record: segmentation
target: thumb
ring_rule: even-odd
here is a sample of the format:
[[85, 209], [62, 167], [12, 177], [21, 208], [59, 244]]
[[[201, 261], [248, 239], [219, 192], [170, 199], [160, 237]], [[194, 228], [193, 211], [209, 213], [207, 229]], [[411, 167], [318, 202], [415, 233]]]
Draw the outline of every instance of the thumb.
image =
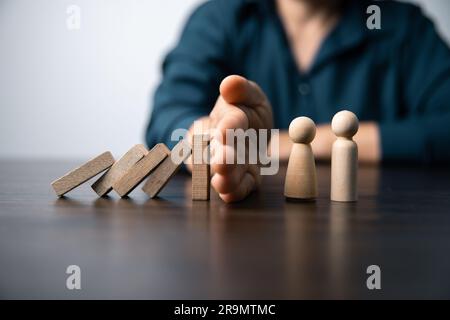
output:
[[220, 88], [220, 93], [221, 95], [227, 103], [235, 105], [243, 105], [249, 107], [257, 106], [262, 104], [266, 99], [264, 93], [256, 83], [252, 82], [241, 76], [235, 75], [230, 75], [224, 79], [221, 83]]

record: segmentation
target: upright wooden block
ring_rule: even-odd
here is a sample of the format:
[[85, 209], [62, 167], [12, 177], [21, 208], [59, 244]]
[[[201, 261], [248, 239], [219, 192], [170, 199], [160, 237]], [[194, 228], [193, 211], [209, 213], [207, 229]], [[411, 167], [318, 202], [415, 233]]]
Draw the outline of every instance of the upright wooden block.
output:
[[210, 200], [210, 174], [209, 153], [207, 154], [205, 153], [208, 147], [209, 141], [209, 136], [205, 135], [194, 135], [193, 139], [192, 158], [192, 200]]
[[117, 182], [113, 183], [113, 188], [121, 197], [125, 197], [139, 185], [151, 172], [154, 169], [170, 154], [170, 150], [163, 144], [161, 143], [156, 145], [150, 150], [146, 156], [132, 166]]
[[115, 161], [111, 153], [108, 151], [90, 160], [81, 166], [71, 171], [62, 177], [52, 182], [51, 184], [57, 195], [61, 196], [75, 188], [113, 165]]
[[[183, 140], [182, 140], [171, 150], [171, 156], [166, 157], [163, 161], [148, 177], [142, 189], [150, 198], [156, 197], [163, 188], [172, 177], [178, 170], [181, 166], [183, 162], [190, 154], [190, 148], [189, 143]], [[175, 160], [173, 156], [174, 154], [179, 155], [178, 161], [173, 161]], [[184, 147], [184, 152], [180, 156], [180, 152]], [[187, 149], [189, 152], [185, 152]]]
[[109, 193], [112, 189], [112, 185], [122, 177], [129, 169], [146, 155], [149, 153], [145, 146], [141, 144], [137, 144], [130, 149], [123, 157], [113, 164], [113, 166], [96, 181], [92, 185], [92, 189], [101, 197]]

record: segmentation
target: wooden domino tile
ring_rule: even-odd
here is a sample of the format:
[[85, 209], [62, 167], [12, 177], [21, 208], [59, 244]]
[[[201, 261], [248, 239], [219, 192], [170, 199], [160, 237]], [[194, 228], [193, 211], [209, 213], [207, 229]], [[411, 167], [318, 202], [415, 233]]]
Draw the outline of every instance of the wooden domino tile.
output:
[[151, 172], [154, 169], [168, 156], [170, 155], [170, 150], [162, 143], [156, 145], [150, 150], [146, 156], [132, 166], [117, 182], [113, 183], [113, 188], [121, 197], [125, 197], [139, 185]]
[[112, 185], [123, 177], [123, 176], [129, 169], [146, 155], [149, 153], [145, 146], [141, 144], [137, 144], [124, 154], [125, 155], [112, 165], [113, 166], [96, 181], [92, 184], [92, 188], [100, 197], [104, 196], [109, 193], [112, 189]]
[[71, 171], [62, 177], [52, 182], [51, 184], [54, 190], [58, 196], [62, 196], [66, 193], [70, 191], [113, 165], [115, 161], [111, 153], [109, 151], [103, 153], [87, 162], [79, 167]]
[[192, 200], [209, 200], [210, 196], [210, 171], [209, 156], [206, 163], [203, 158], [204, 150], [208, 147], [209, 141], [208, 136], [194, 135], [193, 139], [192, 158], [193, 163], [192, 166]]
[[[172, 177], [178, 170], [181, 166], [183, 162], [190, 154], [190, 152], [185, 152], [181, 158], [179, 163], [174, 162], [171, 156], [166, 157], [160, 165], [149, 175], [147, 180], [142, 189], [150, 198], [156, 197], [163, 188]], [[172, 150], [173, 153], [178, 151], [182, 148], [188, 147], [190, 151], [189, 144], [182, 139]]]

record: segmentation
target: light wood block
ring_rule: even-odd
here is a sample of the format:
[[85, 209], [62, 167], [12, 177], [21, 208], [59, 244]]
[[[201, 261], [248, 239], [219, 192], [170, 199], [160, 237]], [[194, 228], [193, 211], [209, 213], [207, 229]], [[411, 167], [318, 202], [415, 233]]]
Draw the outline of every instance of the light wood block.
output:
[[206, 159], [203, 159], [203, 155], [205, 150], [208, 146], [209, 142], [209, 137], [200, 135], [194, 135], [193, 139], [192, 158], [193, 163], [192, 166], [192, 200], [210, 200], [210, 179], [211, 181], [210, 173], [209, 154], [206, 163], [205, 162]]
[[108, 151], [90, 160], [81, 166], [71, 171], [62, 177], [52, 182], [51, 184], [54, 190], [58, 196], [62, 196], [103, 171], [107, 169], [113, 165], [115, 161], [111, 153]]
[[151, 172], [154, 169], [170, 154], [170, 150], [163, 144], [161, 143], [154, 146], [148, 153], [148, 154], [130, 168], [117, 182], [113, 183], [113, 188], [121, 197], [125, 197], [139, 185]]
[[[147, 180], [142, 189], [150, 198], [156, 197], [163, 188], [172, 177], [179, 169], [184, 161], [190, 154], [190, 152], [185, 152], [178, 163], [174, 162], [171, 156], [169, 156], [163, 160], [163, 162], [149, 175]], [[184, 147], [190, 148], [189, 147], [188, 143], [182, 140], [174, 147], [171, 154], [176, 151]]]
[[284, 193], [285, 197], [289, 199], [312, 200], [316, 198], [318, 194], [316, 171], [314, 155], [310, 144], [314, 139], [316, 132], [316, 127], [314, 122], [310, 119], [306, 117], [296, 117], [291, 123], [289, 127], [289, 136], [293, 143], [289, 159], [286, 173]]
[[96, 181], [92, 185], [92, 189], [101, 197], [106, 195], [112, 190], [112, 186], [116, 181], [120, 180], [125, 173], [129, 169], [146, 155], [149, 153], [145, 146], [141, 144], [137, 144], [128, 151], [118, 161], [113, 164], [113, 166]]
[[318, 192], [316, 172], [315, 162], [312, 149], [310, 144], [294, 143], [292, 146], [290, 156], [286, 173], [284, 194], [286, 198], [292, 199], [311, 200], [317, 198]]
[[330, 196], [332, 201], [345, 202], [353, 202], [358, 200], [357, 183], [358, 161], [358, 147], [355, 141], [353, 141], [353, 136], [357, 133], [359, 126], [359, 120], [355, 114], [346, 110], [344, 110], [337, 113], [332, 120], [332, 129], [337, 138], [332, 147], [331, 176], [331, 191]]

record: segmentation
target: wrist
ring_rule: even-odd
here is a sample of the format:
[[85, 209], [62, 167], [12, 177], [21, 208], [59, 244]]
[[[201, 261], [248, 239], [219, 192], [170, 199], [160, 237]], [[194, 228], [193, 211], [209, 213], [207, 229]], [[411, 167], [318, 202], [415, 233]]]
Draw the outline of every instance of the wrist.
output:
[[311, 144], [316, 160], [327, 160], [331, 159], [331, 151], [333, 143], [336, 138], [331, 129], [331, 125], [327, 124], [317, 125], [316, 132], [316, 136]]

